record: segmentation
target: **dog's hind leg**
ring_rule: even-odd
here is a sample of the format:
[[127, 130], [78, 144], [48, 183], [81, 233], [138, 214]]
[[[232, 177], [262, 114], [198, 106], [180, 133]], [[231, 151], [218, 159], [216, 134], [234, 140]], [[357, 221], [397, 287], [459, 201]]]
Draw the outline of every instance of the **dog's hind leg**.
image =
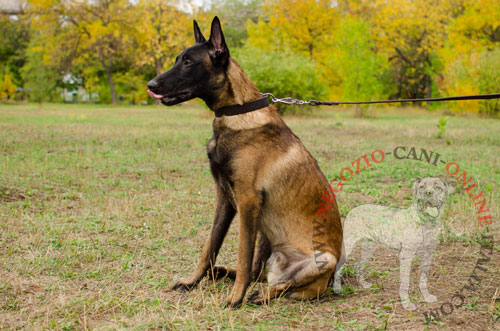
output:
[[264, 272], [266, 263], [271, 254], [271, 245], [268, 239], [259, 231], [256, 251], [253, 260], [252, 272], [254, 281], [265, 281], [265, 276]]
[[228, 230], [236, 212], [235, 209], [230, 202], [225, 196], [219, 186], [217, 186], [216, 195], [217, 199], [217, 203], [214, 221], [212, 227], [211, 232], [205, 243], [202, 253], [201, 259], [196, 269], [193, 273], [187, 280], [178, 282], [171, 288], [174, 290], [180, 290], [189, 291], [194, 288], [205, 275], [207, 275], [207, 271], [215, 266], [215, 261], [226, 234]]
[[254, 304], [258, 305], [262, 304], [267, 303], [271, 300], [276, 298], [285, 293], [292, 286], [290, 281], [282, 283], [267, 287], [267, 288], [254, 291], [248, 298], [248, 302]]
[[364, 269], [367, 262], [369, 262], [373, 255], [376, 247], [376, 243], [372, 241], [368, 240], [363, 240], [361, 243], [361, 258], [357, 266], [358, 280], [359, 284], [364, 288], [369, 288], [373, 285], [366, 281], [364, 277]]
[[344, 236], [342, 250], [342, 254], [334, 274], [334, 285], [333, 283], [334, 292], [338, 294], [341, 292], [341, 274], [344, 264], [348, 259], [354, 249], [359, 239], [348, 234], [353, 232], [352, 231], [348, 233], [344, 232]]
[[251, 295], [250, 302], [256, 304], [260, 304], [268, 301], [286, 292], [287, 297], [295, 299], [312, 299], [316, 298], [326, 290], [328, 283], [337, 263], [337, 259], [331, 254], [327, 252], [320, 252], [323, 254], [317, 254], [318, 262], [314, 255], [305, 255], [301, 258], [287, 256], [281, 252], [274, 252], [271, 256], [268, 262], [269, 273], [268, 275], [269, 287], [263, 291], [257, 291]]

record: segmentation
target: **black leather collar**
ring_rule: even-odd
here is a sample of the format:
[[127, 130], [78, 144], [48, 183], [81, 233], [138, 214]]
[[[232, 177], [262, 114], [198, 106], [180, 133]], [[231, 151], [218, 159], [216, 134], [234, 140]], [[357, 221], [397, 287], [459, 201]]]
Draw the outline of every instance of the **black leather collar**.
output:
[[245, 113], [259, 109], [267, 107], [269, 105], [269, 101], [268, 96], [240, 105], [234, 105], [222, 107], [215, 111], [216, 117], [227, 116], [232, 116]]

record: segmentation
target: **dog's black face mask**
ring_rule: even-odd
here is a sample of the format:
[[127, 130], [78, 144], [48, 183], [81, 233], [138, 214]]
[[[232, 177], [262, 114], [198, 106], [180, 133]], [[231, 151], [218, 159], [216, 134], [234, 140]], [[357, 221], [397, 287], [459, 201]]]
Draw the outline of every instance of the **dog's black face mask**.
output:
[[226, 45], [219, 20], [216, 16], [212, 22], [210, 39], [207, 41], [201, 32], [196, 21], [194, 21], [194, 32], [196, 45], [186, 49], [177, 57], [174, 66], [168, 71], [157, 76], [148, 83], [148, 94], [155, 99], [160, 99], [163, 104], [169, 106], [177, 104], [197, 97], [202, 98], [209, 106], [213, 101], [213, 96], [217, 90], [224, 86], [224, 74], [229, 62], [229, 51]]

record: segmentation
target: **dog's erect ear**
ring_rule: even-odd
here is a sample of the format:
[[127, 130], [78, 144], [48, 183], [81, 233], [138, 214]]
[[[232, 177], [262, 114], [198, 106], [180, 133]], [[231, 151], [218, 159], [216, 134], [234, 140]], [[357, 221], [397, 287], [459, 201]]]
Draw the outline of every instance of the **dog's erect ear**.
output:
[[195, 41], [197, 43], [202, 43], [206, 42], [206, 38], [203, 35], [196, 21], [197, 20], [193, 20], [193, 24]]
[[211, 29], [211, 33], [209, 41], [210, 50], [210, 54], [215, 65], [224, 65], [228, 63], [229, 57], [229, 51], [226, 45], [219, 18], [215, 16], [212, 22]]
[[455, 181], [445, 181], [447, 188], [447, 194], [450, 195], [454, 193], [456, 188], [457, 182]]

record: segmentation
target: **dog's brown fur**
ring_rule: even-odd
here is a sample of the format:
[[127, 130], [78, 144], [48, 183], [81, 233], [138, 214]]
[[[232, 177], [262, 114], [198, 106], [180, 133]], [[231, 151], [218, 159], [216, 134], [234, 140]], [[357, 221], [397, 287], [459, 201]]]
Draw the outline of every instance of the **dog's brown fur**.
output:
[[[313, 247], [314, 222], [323, 217], [316, 213], [323, 194], [330, 191], [328, 182], [314, 159], [299, 139], [282, 120], [275, 107], [271, 106], [235, 116], [216, 117], [213, 122], [213, 135], [206, 148], [216, 188], [216, 211], [211, 233], [204, 246], [200, 263], [189, 279], [177, 283], [173, 289], [191, 289], [206, 275], [217, 278], [228, 276], [235, 279], [235, 284], [227, 303], [232, 306], [240, 305], [251, 280], [261, 278], [267, 263], [269, 287], [266, 291], [255, 292], [249, 300], [254, 303], [261, 303], [284, 293], [293, 298], [313, 298], [324, 292], [340, 258], [342, 241], [342, 229], [337, 206], [334, 200], [332, 207], [325, 212], [327, 217], [321, 220], [326, 230], [315, 233], [314, 240], [321, 243], [321, 258], [325, 266], [318, 267], [315, 260], [315, 251], [318, 256], [317, 244]], [[215, 97], [206, 102], [213, 111], [224, 106], [241, 104], [261, 98], [260, 92], [232, 57], [223, 72], [211, 69], [214, 64], [207, 55], [205, 65], [209, 68]], [[237, 211], [239, 227], [239, 242], [236, 270], [215, 265], [215, 260], [231, 222]], [[214, 30], [215, 18], [212, 27], [212, 35]], [[259, 239], [255, 249], [258, 233]]]

